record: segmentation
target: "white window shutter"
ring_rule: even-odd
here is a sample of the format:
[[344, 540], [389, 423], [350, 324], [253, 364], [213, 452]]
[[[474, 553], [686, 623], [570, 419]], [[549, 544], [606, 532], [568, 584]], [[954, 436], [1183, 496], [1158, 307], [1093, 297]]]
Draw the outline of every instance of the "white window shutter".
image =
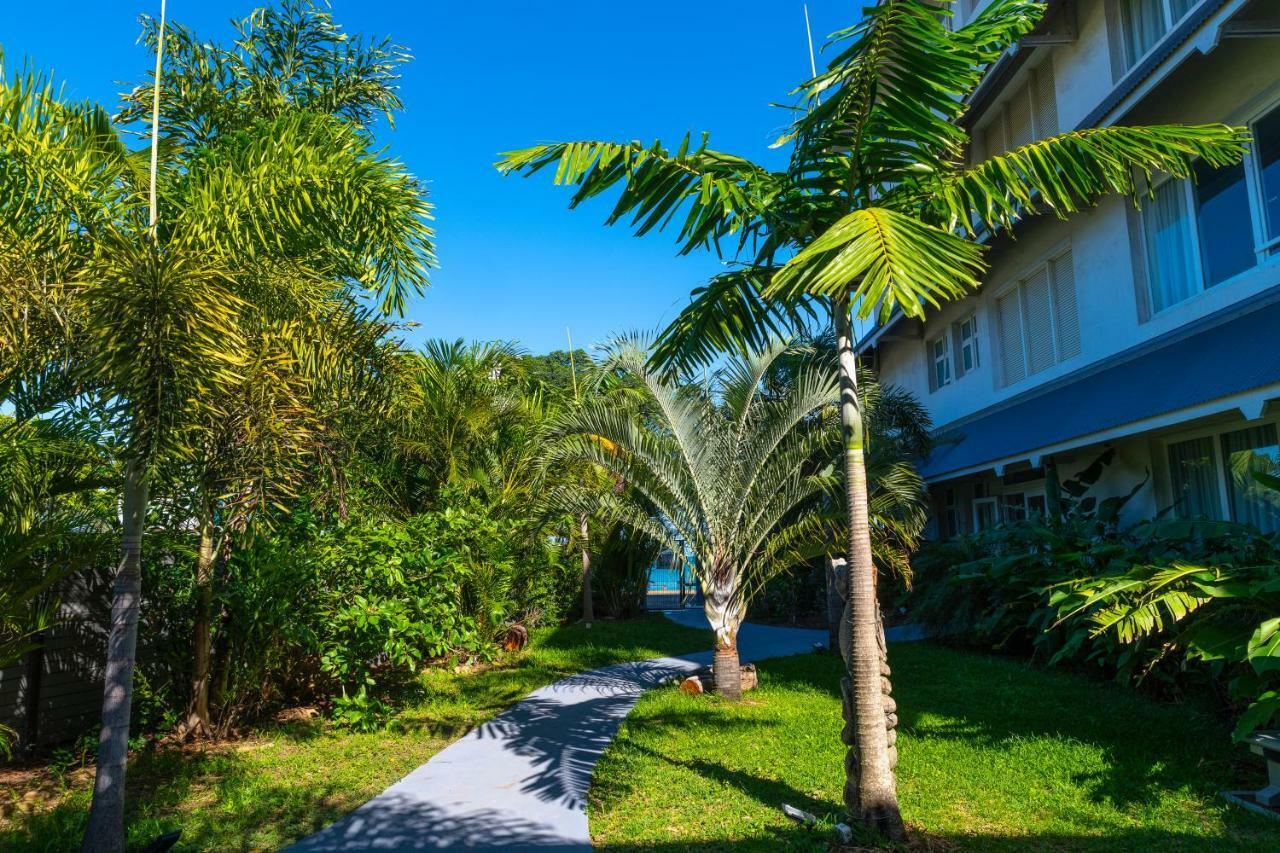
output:
[[1002, 154], [1007, 150], [1004, 137], [1004, 117], [1002, 113], [997, 113], [994, 120], [984, 131], [982, 148], [983, 152], [983, 158], [987, 159]]
[[1028, 373], [1035, 374], [1052, 366], [1056, 362], [1051, 311], [1051, 292], [1047, 269], [1041, 268], [1023, 283], [1023, 324], [1026, 342]]
[[1018, 289], [1014, 289], [996, 301], [996, 310], [1001, 346], [1001, 357], [1003, 381], [1006, 386], [1022, 379], [1026, 376], [1022, 336]]
[[1052, 261], [1054, 306], [1058, 343], [1058, 361], [1066, 360], [1079, 354], [1081, 350], [1078, 311], [1074, 275], [1072, 254], [1069, 250]]
[[1032, 107], [1029, 84], [1018, 88], [1006, 106], [1009, 132], [1008, 147], [1011, 150], [1033, 142]]
[[1055, 86], [1051, 56], [1034, 73], [1033, 79], [1034, 103], [1034, 117], [1035, 139], [1042, 139], [1057, 134], [1059, 130]]

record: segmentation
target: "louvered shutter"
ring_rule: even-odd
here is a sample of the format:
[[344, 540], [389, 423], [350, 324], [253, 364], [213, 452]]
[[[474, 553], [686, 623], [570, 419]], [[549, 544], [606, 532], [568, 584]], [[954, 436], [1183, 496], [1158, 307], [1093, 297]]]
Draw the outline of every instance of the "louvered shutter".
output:
[[1064, 360], [1078, 355], [1081, 351], [1078, 314], [1072, 255], [1069, 250], [1051, 262], [1055, 316], [1058, 342], [1058, 361]]
[[984, 159], [1000, 155], [1007, 150], [1005, 144], [1003, 114], [997, 114], [994, 121], [989, 125], [983, 135], [982, 151]]
[[1033, 139], [1032, 110], [1029, 86], [1023, 86], [1018, 89], [1006, 106], [1009, 135], [1008, 148], [1011, 150], [1030, 143]]
[[1001, 357], [1003, 382], [1007, 385], [1018, 381], [1025, 377], [1025, 365], [1022, 339], [1018, 289], [1016, 288], [996, 301], [997, 316], [1001, 345]]
[[1057, 134], [1059, 130], [1055, 86], [1051, 60], [1042, 64], [1033, 75], [1034, 127], [1036, 139], [1042, 139]]
[[1028, 374], [1035, 374], [1055, 364], [1055, 354], [1051, 308], [1051, 291], [1047, 268], [1040, 268], [1022, 284], [1023, 300], [1023, 326], [1026, 344]]

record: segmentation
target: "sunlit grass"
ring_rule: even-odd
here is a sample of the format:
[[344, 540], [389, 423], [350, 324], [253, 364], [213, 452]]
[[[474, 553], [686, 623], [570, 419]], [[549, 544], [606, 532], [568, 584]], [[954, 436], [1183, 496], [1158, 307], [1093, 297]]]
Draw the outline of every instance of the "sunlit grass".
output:
[[[929, 645], [902, 645], [891, 650], [900, 715], [900, 796], [906, 817], [925, 849], [1142, 851], [1280, 850], [1280, 823], [1250, 815], [1216, 796], [1221, 789], [1259, 785], [1264, 771], [1231, 745], [1227, 723], [1187, 708], [1155, 705], [1129, 690]], [[761, 667], [761, 687], [740, 707], [663, 688], [643, 698], [596, 769], [589, 810], [594, 840], [612, 849], [707, 850], [827, 850], [839, 810], [843, 775], [837, 659], [816, 655], [770, 661]], [[803, 808], [824, 819], [815, 830], [800, 829], [781, 814], [783, 802]]]
[[[166, 831], [182, 829], [182, 850], [273, 850], [322, 827], [366, 801], [476, 725], [492, 717], [533, 690], [566, 675], [608, 664], [706, 649], [710, 634], [681, 627], [659, 617], [640, 621], [596, 623], [590, 630], [577, 626], [535, 630], [529, 648], [480, 671], [431, 670], [422, 676], [422, 698], [398, 716], [395, 724], [382, 732], [360, 733], [338, 730], [318, 718], [270, 727], [242, 740], [197, 750], [159, 749], [136, 755], [130, 765], [128, 832], [131, 847], [142, 846]], [[0, 826], [0, 849], [8, 851], [59, 851], [78, 848], [88, 802], [89, 772], [73, 774], [27, 811], [16, 810]], [[3, 795], [17, 804], [26, 791], [11, 790]]]

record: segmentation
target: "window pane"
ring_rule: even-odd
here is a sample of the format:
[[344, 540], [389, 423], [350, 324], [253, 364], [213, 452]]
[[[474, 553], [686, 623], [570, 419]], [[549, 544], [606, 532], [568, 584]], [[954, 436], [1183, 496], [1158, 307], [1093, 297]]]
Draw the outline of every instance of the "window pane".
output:
[[1148, 269], [1153, 312], [1158, 312], [1190, 297], [1197, 290], [1193, 273], [1191, 237], [1182, 182], [1169, 180], [1155, 189], [1153, 198], [1146, 202], [1143, 220], [1146, 234]]
[[1273, 424], [1225, 434], [1222, 438], [1224, 461], [1232, 519], [1238, 522], [1252, 524], [1267, 532], [1280, 531], [1280, 492], [1268, 488], [1257, 482], [1250, 474], [1255, 470], [1274, 475], [1280, 475], [1280, 446], [1277, 441], [1277, 431]]
[[1243, 163], [1216, 169], [1208, 168], [1202, 160], [1195, 163], [1197, 212], [1202, 264], [1206, 286], [1213, 286], [1255, 265], [1253, 232]]
[[1163, 36], [1166, 27], [1163, 0], [1121, 0], [1124, 35], [1124, 42], [1126, 58], [1131, 67]]
[[1200, 0], [1170, 0], [1170, 7], [1174, 17], [1175, 22], [1180, 19], [1197, 4]]
[[1213, 462], [1213, 440], [1207, 437], [1171, 444], [1168, 448], [1172, 491], [1175, 511], [1179, 517], [1222, 519], [1218, 481]]
[[1255, 124], [1256, 147], [1255, 152], [1260, 167], [1264, 209], [1268, 235], [1272, 238], [1280, 238], [1280, 109], [1276, 109]]

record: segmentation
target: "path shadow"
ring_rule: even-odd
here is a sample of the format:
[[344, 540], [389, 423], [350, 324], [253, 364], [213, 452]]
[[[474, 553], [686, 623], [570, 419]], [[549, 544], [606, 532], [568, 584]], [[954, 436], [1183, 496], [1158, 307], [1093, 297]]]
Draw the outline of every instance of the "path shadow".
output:
[[401, 795], [383, 794], [321, 833], [309, 837], [285, 849], [291, 853], [331, 853], [378, 850], [399, 851], [435, 850], [445, 848], [465, 848], [471, 850], [491, 850], [590, 851], [591, 847], [567, 838], [552, 827], [513, 818], [511, 814], [489, 809], [481, 809], [460, 813], [455, 810], [446, 810], [417, 798]]
[[644, 691], [686, 674], [699, 664], [690, 661], [673, 659], [619, 665], [572, 676], [539, 690], [509, 710], [476, 728], [474, 737], [501, 742], [502, 750], [523, 757], [536, 771], [521, 781], [521, 791], [574, 810], [584, 811], [593, 768]]

